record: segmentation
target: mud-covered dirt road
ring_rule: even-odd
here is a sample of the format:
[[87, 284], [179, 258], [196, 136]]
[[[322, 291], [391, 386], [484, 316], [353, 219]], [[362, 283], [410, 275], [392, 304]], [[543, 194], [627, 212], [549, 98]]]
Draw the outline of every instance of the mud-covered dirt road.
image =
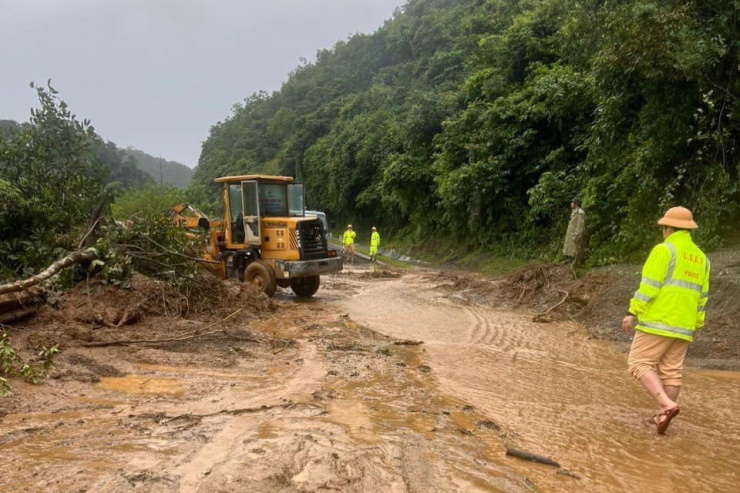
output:
[[[412, 274], [399, 279], [363, 285], [355, 295], [338, 303], [360, 324], [389, 336], [424, 341], [425, 358], [444, 394], [466, 402], [487, 418], [503, 427], [508, 445], [550, 456], [581, 477], [578, 490], [606, 492], [703, 492], [734, 491], [740, 478], [740, 415], [736, 411], [740, 398], [740, 374], [728, 372], [704, 372], [689, 368], [681, 401], [682, 413], [673, 423], [666, 437], [657, 436], [649, 419], [653, 412], [650, 400], [626, 372], [626, 347], [592, 339], [586, 330], [570, 324], [533, 324], [531, 314], [506, 312], [465, 302], [464, 294], [452, 288], [455, 279], [428, 274]], [[545, 467], [512, 463], [512, 467], [532, 480], [539, 491], [574, 491], [561, 476], [554, 475]]]
[[[740, 419], [734, 410], [740, 399], [740, 379], [736, 373], [704, 373], [689, 368], [681, 414], [662, 438], [645, 421], [653, 414], [649, 400], [625, 372], [625, 347], [591, 339], [584, 329], [571, 324], [533, 324], [531, 314], [510, 312], [471, 303], [453, 286], [455, 277], [417, 271], [403, 275], [354, 267], [326, 281], [314, 300], [301, 303], [287, 291], [277, 294], [274, 306], [247, 318], [233, 317], [217, 331], [204, 324], [187, 326], [149, 319], [144, 339], [171, 341], [90, 348], [92, 340], [133, 339], [129, 329], [102, 328], [68, 341], [49, 380], [37, 387], [13, 381], [14, 395], [0, 404], [0, 491], [323, 492], [627, 491], [686, 492], [733, 491], [740, 468]], [[505, 456], [507, 446], [550, 457], [561, 464], [560, 469]], [[178, 337], [200, 329], [203, 335], [195, 338]], [[20, 330], [14, 340], [31, 336]]]

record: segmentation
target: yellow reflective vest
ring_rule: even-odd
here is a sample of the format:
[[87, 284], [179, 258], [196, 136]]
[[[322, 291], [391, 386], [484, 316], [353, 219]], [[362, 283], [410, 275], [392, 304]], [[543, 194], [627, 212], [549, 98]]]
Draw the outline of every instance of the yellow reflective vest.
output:
[[346, 246], [350, 246], [354, 244], [356, 235], [356, 232], [352, 230], [346, 230], [343, 235], [343, 245]]
[[706, 303], [708, 299], [710, 264], [706, 256], [694, 243], [689, 232], [681, 230], [673, 233], [664, 242], [654, 247], [643, 267], [640, 285], [630, 302], [629, 312], [638, 318], [636, 330], [661, 336], [692, 341], [695, 331], [704, 326]]
[[370, 245], [371, 247], [375, 247], [377, 248], [380, 244], [380, 237], [379, 233], [377, 231], [373, 232], [372, 231]]

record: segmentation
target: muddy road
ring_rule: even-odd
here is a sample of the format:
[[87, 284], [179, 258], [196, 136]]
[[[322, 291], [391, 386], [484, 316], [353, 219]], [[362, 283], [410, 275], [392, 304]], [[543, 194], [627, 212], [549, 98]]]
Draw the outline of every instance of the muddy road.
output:
[[[688, 370], [681, 412], [666, 436], [658, 437], [647, 421], [653, 413], [650, 400], [625, 372], [626, 346], [592, 339], [584, 328], [568, 323], [533, 323], [531, 313], [513, 312], [471, 302], [455, 285], [456, 276], [416, 270], [403, 275], [359, 265], [327, 280], [313, 300], [301, 301], [282, 290], [269, 307], [249, 315], [214, 314], [212, 321], [178, 321], [150, 318], [124, 330], [104, 327], [91, 331], [40, 323], [13, 333], [14, 341], [63, 332], [68, 337], [50, 378], [37, 387], [13, 380], [14, 395], [0, 402], [0, 491], [322, 492], [573, 491], [630, 492], [707, 492], [735, 490], [740, 468], [740, 378], [737, 373]], [[559, 469], [505, 456], [507, 446], [546, 456], [562, 464]], [[96, 347], [97, 341], [135, 340], [140, 342]]]
[[[424, 340], [425, 358], [437, 380], [442, 394], [464, 401], [506, 430], [506, 444], [549, 456], [580, 476], [579, 489], [604, 492], [711, 492], [736, 490], [740, 465], [740, 416], [735, 410], [740, 402], [740, 373], [704, 371], [689, 368], [681, 401], [682, 413], [664, 437], [657, 436], [650, 421], [653, 411], [651, 401], [626, 372], [627, 346], [592, 339], [584, 328], [569, 324], [533, 324], [532, 314], [506, 312], [469, 303], [460, 292], [452, 288], [454, 277], [445, 281], [435, 274], [413, 274], [394, 280], [363, 285], [355, 296], [338, 302], [358, 323], [388, 336]], [[507, 462], [541, 491], [573, 491], [576, 487], [544, 467]]]

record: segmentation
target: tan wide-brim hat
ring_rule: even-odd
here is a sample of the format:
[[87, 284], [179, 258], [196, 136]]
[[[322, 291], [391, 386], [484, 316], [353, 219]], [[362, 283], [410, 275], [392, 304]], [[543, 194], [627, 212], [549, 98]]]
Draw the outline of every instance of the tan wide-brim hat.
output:
[[348, 224], [347, 227], [348, 229], [352, 229], [353, 228], [352, 224]]
[[375, 227], [370, 228], [374, 231], [378, 229]]
[[658, 220], [658, 225], [690, 230], [697, 229], [698, 227], [697, 223], [693, 220], [693, 215], [691, 211], [685, 207], [677, 206], [679, 207], [674, 207], [668, 210], [660, 220]]

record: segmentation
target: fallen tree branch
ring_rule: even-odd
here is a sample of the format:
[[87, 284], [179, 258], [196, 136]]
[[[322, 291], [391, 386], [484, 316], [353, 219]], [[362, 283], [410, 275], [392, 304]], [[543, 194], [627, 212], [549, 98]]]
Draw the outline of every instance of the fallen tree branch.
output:
[[24, 280], [20, 280], [5, 284], [0, 285], [0, 295], [19, 291], [23, 291], [48, 279], [65, 269], [77, 264], [92, 261], [96, 256], [95, 251], [86, 250], [84, 251], [76, 251], [55, 262], [49, 267], [40, 273]]
[[[84, 347], [103, 347], [123, 345], [134, 344], [153, 344], [173, 342], [179, 342], [213, 334], [221, 331], [224, 329], [222, 328], [208, 332], [196, 332], [189, 334], [191, 335], [176, 338], [153, 340], [123, 340], [103, 342], [95, 342], [83, 344]], [[244, 309], [242, 307], [223, 319], [213, 323], [203, 328], [205, 330], [222, 323], [236, 315]], [[259, 341], [252, 339], [243, 339], [258, 343]]]
[[90, 235], [96, 230], [102, 218], [102, 216], [95, 219], [95, 220], [90, 228], [84, 236], [83, 236], [79, 242], [78, 249], [81, 249], [85, 244], [85, 243]]
[[91, 227], [83, 237], [79, 240], [78, 250], [83, 248], [90, 235], [94, 233], [103, 218], [103, 212], [106, 206], [109, 202], [111, 198], [111, 194], [110, 190], [106, 190], [93, 210], [90, 221]]
[[159, 295], [159, 292], [149, 296], [143, 300], [138, 303], [133, 307], [126, 308], [123, 314], [114, 327], [120, 327], [127, 324], [135, 319], [139, 317], [139, 309], [153, 298]]
[[557, 291], [561, 293], [565, 293], [563, 299], [548, 309], [544, 312], [533, 317], [532, 322], [549, 322], [549, 320], [544, 320], [545, 317], [553, 310], [565, 302], [568, 297], [569, 297], [570, 293], [562, 290]]
[[547, 457], [535, 454], [525, 451], [508, 447], [507, 447], [506, 451], [506, 455], [514, 457], [521, 459], [544, 464], [559, 468], [561, 467], [559, 463]]
[[216, 261], [206, 260], [202, 258], [197, 258], [185, 255], [171, 250], [160, 244], [154, 240], [148, 237], [146, 239], [169, 254], [177, 256], [193, 261], [202, 263], [213, 264], [220, 264], [220, 261]]
[[39, 300], [43, 300], [45, 296], [44, 290], [41, 288], [32, 289], [26, 291], [8, 294], [0, 296], [0, 313], [25, 307], [29, 303], [36, 304]]

